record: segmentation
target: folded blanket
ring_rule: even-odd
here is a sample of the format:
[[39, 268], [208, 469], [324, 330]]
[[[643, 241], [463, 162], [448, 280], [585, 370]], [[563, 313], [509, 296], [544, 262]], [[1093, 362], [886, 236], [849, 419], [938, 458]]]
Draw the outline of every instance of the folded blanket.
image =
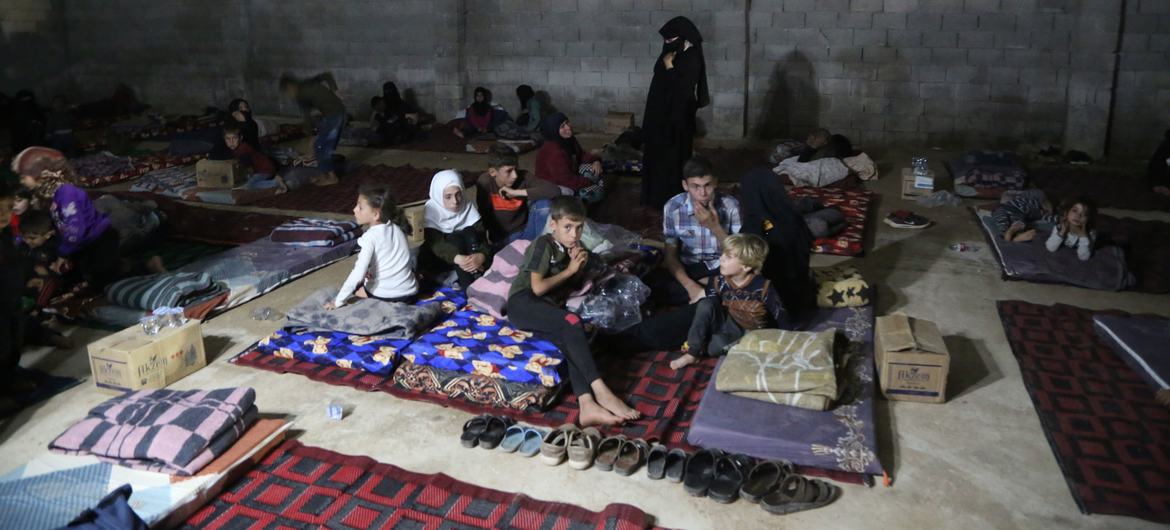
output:
[[836, 374], [834, 370], [833, 349], [836, 330], [830, 329], [818, 332], [798, 332], [769, 329], [749, 331], [740, 341], [730, 348], [716, 375], [716, 390], [737, 396], [813, 410], [826, 410], [837, 396]]
[[778, 175], [788, 175], [794, 186], [823, 187], [845, 179], [848, 175], [849, 169], [841, 160], [834, 158], [825, 158], [807, 162], [799, 162], [797, 157], [789, 157], [772, 169]]
[[296, 246], [319, 247], [331, 247], [356, 238], [360, 235], [359, 225], [354, 222], [343, 222], [325, 219], [301, 218], [284, 223], [273, 230], [270, 237], [272, 241]]
[[89, 411], [87, 417], [68, 428], [49, 445], [50, 450], [66, 454], [85, 455], [89, 454], [128, 467], [185, 476], [190, 476], [231, 447], [256, 419], [255, 392], [250, 388], [226, 388], [213, 390], [141, 390], [108, 400]]
[[161, 273], [124, 279], [107, 286], [104, 293], [108, 301], [121, 306], [149, 310], [161, 307], [185, 307], [217, 295], [226, 290], [225, 286], [217, 282], [208, 273], [178, 272]]
[[871, 180], [879, 177], [878, 170], [874, 161], [865, 153], [860, 153], [856, 156], [843, 158], [842, 161], [852, 172], [856, 173], [861, 180]]
[[439, 304], [426, 304], [418, 306], [372, 299], [361, 299], [332, 310], [323, 309], [325, 304], [334, 300], [337, 289], [325, 288], [317, 291], [287, 313], [287, 317], [291, 325], [304, 326], [311, 329], [334, 331], [362, 336], [379, 335], [386, 338], [412, 338], [427, 331], [443, 313]]

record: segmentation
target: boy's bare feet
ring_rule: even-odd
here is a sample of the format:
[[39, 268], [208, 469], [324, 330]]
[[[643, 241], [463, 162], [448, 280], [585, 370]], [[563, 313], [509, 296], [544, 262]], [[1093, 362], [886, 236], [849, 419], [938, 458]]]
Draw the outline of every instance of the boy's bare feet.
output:
[[685, 353], [676, 359], [671, 361], [670, 364], [671, 369], [678, 370], [695, 363], [699, 360], [696, 357], [688, 353]]
[[618, 425], [623, 422], [622, 418], [616, 416], [605, 408], [598, 404], [592, 395], [585, 395], [579, 396], [578, 401], [579, 411], [578, 422], [582, 427], [593, 426], [609, 426]]
[[456, 136], [460, 138], [464, 138], [464, 134], [460, 128], [456, 127], [457, 128], [453, 128], [453, 132]]
[[1018, 222], [1013, 222], [1007, 229], [1003, 234], [1003, 239], [1006, 241], [1015, 241], [1016, 235], [1025, 228], [1025, 224]]
[[154, 255], [145, 261], [145, 268], [152, 273], [162, 273], [167, 271], [164, 263], [162, 257], [158, 255]]
[[1036, 229], [1028, 229], [1018, 233], [1013, 237], [1012, 241], [1017, 242], [1025, 242], [1032, 241], [1036, 234]]
[[282, 176], [276, 175], [274, 179], [277, 185], [276, 188], [276, 194], [280, 194], [287, 193], [289, 189]]
[[614, 394], [602, 380], [598, 379], [591, 384], [594, 393], [593, 395], [599, 405], [615, 416], [624, 421], [628, 420], [630, 421], [639, 419], [641, 416], [640, 412], [630, 407], [623, 401]]
[[338, 178], [335, 173], [331, 171], [331, 172], [321, 174], [313, 177], [311, 181], [314, 185], [321, 186], [326, 186], [333, 185], [338, 183]]

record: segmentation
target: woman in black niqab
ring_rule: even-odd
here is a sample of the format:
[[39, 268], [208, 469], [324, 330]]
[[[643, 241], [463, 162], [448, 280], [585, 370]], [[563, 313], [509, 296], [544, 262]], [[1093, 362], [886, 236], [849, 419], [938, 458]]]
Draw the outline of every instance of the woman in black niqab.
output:
[[786, 310], [793, 318], [794, 323], [806, 323], [815, 304], [815, 291], [809, 265], [813, 238], [802, 215], [794, 208], [779, 177], [768, 168], [762, 167], [751, 170], [742, 177], [741, 185], [742, 232], [759, 235], [769, 243], [769, 251], [762, 272], [775, 286]]
[[702, 37], [694, 24], [685, 17], [679, 16], [668, 21], [659, 31], [665, 42], [654, 69], [643, 117], [643, 130], [644, 134], [642, 204], [661, 209], [670, 197], [678, 193], [683, 164], [693, 156], [693, 140], [696, 129], [695, 112], [710, 103], [702, 46]]
[[228, 106], [228, 119], [236, 121], [240, 126], [242, 139], [254, 148], [258, 150], [261, 148], [259, 134], [259, 128], [258, 124], [253, 117], [249, 102], [243, 98], [238, 98], [231, 101]]

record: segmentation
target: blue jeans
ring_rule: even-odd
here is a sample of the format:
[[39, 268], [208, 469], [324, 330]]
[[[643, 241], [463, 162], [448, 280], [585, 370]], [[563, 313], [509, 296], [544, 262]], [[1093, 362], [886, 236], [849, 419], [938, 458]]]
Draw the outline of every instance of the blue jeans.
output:
[[333, 153], [337, 146], [340, 139], [341, 133], [346, 121], [346, 115], [342, 113], [323, 117], [319, 124], [319, 131], [315, 139], [314, 148], [318, 169], [325, 173], [332, 172], [334, 168], [332, 158]]
[[268, 189], [277, 187], [277, 182], [272, 175], [264, 173], [253, 173], [243, 187], [246, 189]]
[[519, 239], [534, 240], [544, 233], [548, 221], [551, 202], [548, 198], [529, 203], [528, 221], [524, 229], [509, 235], [506, 243], [509, 244]]

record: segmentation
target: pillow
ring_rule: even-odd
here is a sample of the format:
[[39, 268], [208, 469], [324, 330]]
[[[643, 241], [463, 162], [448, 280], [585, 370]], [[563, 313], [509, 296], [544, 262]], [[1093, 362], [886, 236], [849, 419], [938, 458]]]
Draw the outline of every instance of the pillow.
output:
[[873, 289], [853, 266], [838, 266], [836, 267], [814, 268], [813, 272], [818, 286], [817, 303], [818, 307], [827, 308], [859, 307], [871, 304]]
[[532, 241], [520, 239], [505, 247], [495, 254], [489, 270], [467, 288], [468, 301], [477, 308], [497, 318], [503, 318], [503, 314], [512, 282], [518, 274], [526, 251]]

